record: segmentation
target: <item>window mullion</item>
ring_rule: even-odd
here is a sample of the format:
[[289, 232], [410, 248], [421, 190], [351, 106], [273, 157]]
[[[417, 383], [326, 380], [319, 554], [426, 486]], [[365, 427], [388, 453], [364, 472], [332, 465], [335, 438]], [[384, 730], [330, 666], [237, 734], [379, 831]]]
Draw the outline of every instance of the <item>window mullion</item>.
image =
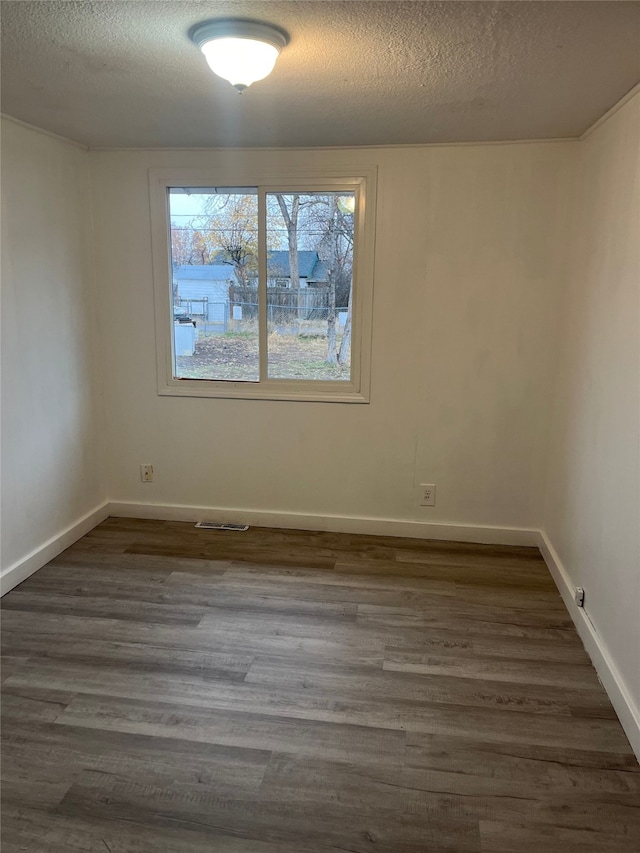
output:
[[268, 319], [267, 314], [267, 239], [266, 216], [266, 191], [262, 188], [258, 188], [258, 302], [259, 310], [258, 314], [259, 328], [259, 376], [261, 384], [268, 379], [267, 352]]

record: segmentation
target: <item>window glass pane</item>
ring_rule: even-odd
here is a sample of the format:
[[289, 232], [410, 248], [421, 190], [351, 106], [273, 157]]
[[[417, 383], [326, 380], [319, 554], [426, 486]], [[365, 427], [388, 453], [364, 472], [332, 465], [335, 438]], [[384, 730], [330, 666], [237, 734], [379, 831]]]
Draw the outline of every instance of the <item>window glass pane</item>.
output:
[[224, 190], [171, 188], [169, 193], [172, 281], [173, 294], [174, 378], [257, 382], [259, 378], [258, 286], [258, 196], [255, 188], [228, 188]]
[[266, 198], [267, 220], [267, 373], [269, 378], [308, 380], [351, 380], [351, 316], [355, 197], [353, 192], [316, 192], [310, 193], [268, 193]]

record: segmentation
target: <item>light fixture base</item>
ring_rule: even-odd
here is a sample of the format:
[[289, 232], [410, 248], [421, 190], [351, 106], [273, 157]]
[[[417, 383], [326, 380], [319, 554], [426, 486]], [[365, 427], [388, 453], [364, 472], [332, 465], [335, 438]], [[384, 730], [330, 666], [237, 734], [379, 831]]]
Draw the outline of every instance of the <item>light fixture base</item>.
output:
[[286, 46], [289, 41], [289, 36], [285, 31], [273, 25], [253, 20], [236, 18], [228, 18], [224, 19], [215, 19], [202, 22], [191, 28], [189, 32], [190, 39], [200, 48], [209, 41], [222, 38], [242, 38], [262, 41], [272, 45], [279, 50]]

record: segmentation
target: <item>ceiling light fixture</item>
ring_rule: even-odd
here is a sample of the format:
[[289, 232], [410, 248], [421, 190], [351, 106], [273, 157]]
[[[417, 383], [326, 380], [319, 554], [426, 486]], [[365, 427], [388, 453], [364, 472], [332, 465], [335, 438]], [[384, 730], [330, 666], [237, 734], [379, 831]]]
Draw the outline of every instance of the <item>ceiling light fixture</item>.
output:
[[263, 79], [272, 71], [281, 49], [288, 43], [288, 35], [277, 27], [260, 22], [240, 19], [219, 19], [200, 23], [190, 30], [190, 38], [202, 51], [210, 67], [215, 74], [227, 80], [240, 92], [256, 81]]

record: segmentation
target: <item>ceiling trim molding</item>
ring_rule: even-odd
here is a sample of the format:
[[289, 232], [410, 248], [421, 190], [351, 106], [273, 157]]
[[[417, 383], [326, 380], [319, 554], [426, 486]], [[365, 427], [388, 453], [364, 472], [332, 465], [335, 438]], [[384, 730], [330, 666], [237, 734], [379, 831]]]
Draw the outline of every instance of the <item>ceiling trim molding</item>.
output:
[[607, 121], [619, 110], [637, 95], [640, 94], [640, 81], [631, 89], [605, 113], [591, 125], [578, 137], [578, 141], [582, 141], [589, 137], [591, 134]]
[[25, 128], [67, 144], [71, 145], [84, 151], [90, 151], [89, 146], [76, 140], [64, 136], [37, 126], [16, 118], [3, 112], [0, 112], [0, 118], [8, 121]]
[[577, 143], [581, 137], [558, 137], [553, 138], [501, 140], [425, 143], [398, 143], [394, 144], [315, 146], [305, 146], [285, 147], [279, 146], [259, 147], [231, 147], [227, 146], [215, 147], [130, 147], [88, 146], [88, 151], [97, 153], [120, 152], [162, 153], [173, 152], [200, 152], [223, 151], [227, 152], [308, 151], [330, 150], [335, 151], [414, 149], [520, 145], [564, 143]]

